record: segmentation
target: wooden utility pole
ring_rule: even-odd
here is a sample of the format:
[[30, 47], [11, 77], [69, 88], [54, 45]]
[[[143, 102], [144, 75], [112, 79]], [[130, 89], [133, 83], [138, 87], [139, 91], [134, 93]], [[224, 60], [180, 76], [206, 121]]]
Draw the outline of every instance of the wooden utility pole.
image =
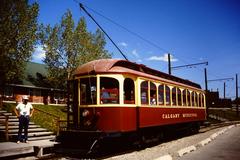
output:
[[233, 80], [235, 79], [233, 78], [221, 78], [223, 79], [218, 79], [208, 80], [208, 82], [219, 81], [224, 81], [224, 90], [223, 97], [226, 98], [225, 94], [226, 90], [226, 81]]
[[[202, 63], [187, 64], [188, 65], [174, 66], [175, 67], [168, 66], [172, 68], [170, 68], [171, 71], [171, 69], [186, 68], [190, 68], [194, 66], [203, 65], [208, 65], [208, 62], [200, 62]], [[206, 100], [205, 98], [206, 103], [207, 117], [208, 115], [208, 109], [209, 105], [208, 104], [208, 99], [207, 101], [208, 97], [208, 92], [207, 77], [207, 71], [205, 67], [204, 71], [205, 77], [205, 86], [206, 96]], [[169, 57], [168, 58], [171, 56], [169, 55], [168, 54]]]
[[205, 80], [205, 90], [208, 91], [208, 87], [207, 76], [207, 70], [208, 69], [204, 68]]
[[226, 97], [226, 82], [224, 82], [224, 91], [223, 96], [225, 100]]
[[171, 74], [171, 56], [169, 52], [168, 54], [168, 72], [170, 76]]
[[238, 101], [238, 75], [236, 73], [236, 106], [237, 116], [239, 116], [239, 112], [238, 103], [239, 99]]
[[207, 118], [209, 114], [209, 109], [208, 96], [209, 95], [208, 92], [208, 88], [207, 75], [207, 70], [208, 69], [204, 68], [204, 73], [205, 77], [204, 75], [205, 79], [205, 96], [206, 94], [205, 98], [206, 104], [206, 108]]

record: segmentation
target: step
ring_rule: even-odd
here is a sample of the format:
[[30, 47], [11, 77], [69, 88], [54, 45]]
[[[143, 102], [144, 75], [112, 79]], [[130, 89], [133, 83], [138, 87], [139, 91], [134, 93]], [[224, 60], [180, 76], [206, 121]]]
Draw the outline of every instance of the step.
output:
[[[9, 118], [8, 123], [12, 123], [13, 121], [13, 123], [17, 122], [18, 124], [18, 119], [10, 119]], [[6, 121], [5, 119], [0, 119], [0, 126], [4, 124], [3, 123], [7, 122]]]
[[[9, 119], [18, 118], [16, 116], [12, 115], [11, 116], [10, 114]], [[0, 115], [0, 119], [5, 119], [6, 116], [2, 115]]]
[[53, 135], [55, 133], [48, 131], [44, 132], [40, 132], [30, 133], [28, 134], [30, 138], [31, 137], [42, 136], [50, 135]]
[[0, 114], [5, 115], [12, 116], [13, 114], [8, 112], [4, 112]]
[[[53, 135], [53, 132], [46, 131], [48, 132], [40, 132], [28, 133], [28, 137], [33, 137], [42, 136]], [[17, 136], [17, 133], [10, 133], [9, 136]]]
[[51, 136], [47, 136], [33, 137], [29, 137], [28, 140], [31, 141], [45, 140], [53, 140], [57, 137], [54, 135], [49, 135]]
[[8, 122], [16, 122], [20, 121], [16, 118], [14, 119], [9, 119]]
[[8, 112], [4, 110], [0, 110], [0, 114], [2, 113], [6, 113]]
[[[11, 125], [13, 126], [8, 126], [9, 129], [18, 129], [19, 128], [18, 125]], [[40, 126], [38, 125], [29, 125], [29, 129], [32, 128], [40, 128]], [[0, 130], [4, 130], [5, 128], [5, 126], [0, 126]]]
[[8, 122], [9, 127], [10, 126], [14, 126], [14, 125], [18, 126], [19, 124], [20, 123], [15, 121], [13, 122]]
[[[10, 126], [18, 125], [17, 126], [19, 125], [19, 122], [14, 121], [12, 123], [11, 121], [7, 124]], [[33, 122], [29, 122], [29, 125], [35, 125], [35, 123]], [[1, 123], [0, 125], [1, 127]]]
[[[53, 152], [50, 153], [49, 151], [51, 151], [51, 147], [52, 148], [57, 144], [59, 143], [57, 142], [50, 141], [48, 140], [41, 140], [37, 141], [31, 141], [30, 144], [31, 145], [34, 147], [34, 152], [35, 152], [37, 157], [39, 158], [43, 158], [47, 156], [49, 156], [53, 154]], [[49, 152], [46, 152], [47, 151]]]
[[[44, 132], [48, 130], [44, 128], [30, 128], [29, 130], [28, 128], [28, 133], [35, 132]], [[18, 133], [18, 129], [10, 129], [8, 133]], [[23, 131], [24, 133], [24, 130]]]

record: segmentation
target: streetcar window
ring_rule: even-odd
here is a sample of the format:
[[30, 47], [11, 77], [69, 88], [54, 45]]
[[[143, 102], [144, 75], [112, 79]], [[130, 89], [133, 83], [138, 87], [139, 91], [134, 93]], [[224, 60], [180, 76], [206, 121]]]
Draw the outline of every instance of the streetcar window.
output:
[[164, 85], [159, 85], [158, 90], [158, 103], [159, 105], [163, 105], [164, 103]]
[[188, 106], [191, 106], [191, 94], [189, 90], [187, 90], [187, 98]]
[[187, 91], [185, 88], [183, 91], [183, 106], [187, 106], [187, 99], [186, 95]]
[[173, 88], [172, 89], [172, 105], [176, 105], [176, 100], [177, 102], [176, 97], [176, 89], [178, 88], [175, 87]]
[[85, 105], [96, 104], [96, 77], [91, 77], [87, 78], [84, 78], [80, 79], [80, 103], [81, 105]]
[[118, 80], [114, 79], [115, 78], [101, 77], [100, 80], [100, 100], [101, 104], [118, 104], [119, 102], [119, 84]]
[[178, 98], [177, 96], [178, 102], [178, 106], [182, 106], [182, 100], [181, 96], [182, 98], [182, 93], [180, 89], [178, 87], [177, 92]]
[[127, 104], [135, 104], [135, 100], [134, 87], [135, 89], [134, 85], [134, 81], [132, 79], [128, 78], [127, 77], [124, 81], [124, 103]]
[[152, 105], [156, 105], [157, 104], [156, 95], [156, 85], [154, 83], [150, 82], [150, 104]]
[[148, 81], [145, 81], [141, 83], [141, 104], [148, 104], [148, 98], [149, 100], [148, 95]]
[[170, 89], [166, 84], [165, 88], [166, 96], [166, 105], [170, 105]]

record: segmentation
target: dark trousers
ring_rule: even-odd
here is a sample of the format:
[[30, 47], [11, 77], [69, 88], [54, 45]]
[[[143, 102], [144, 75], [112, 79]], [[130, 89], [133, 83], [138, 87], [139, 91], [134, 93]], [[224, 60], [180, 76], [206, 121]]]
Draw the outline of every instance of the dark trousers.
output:
[[25, 116], [21, 115], [19, 118], [19, 124], [18, 137], [18, 141], [21, 141], [22, 137], [22, 131], [24, 127], [24, 138], [23, 138], [25, 141], [28, 140], [28, 129], [30, 117], [29, 116]]

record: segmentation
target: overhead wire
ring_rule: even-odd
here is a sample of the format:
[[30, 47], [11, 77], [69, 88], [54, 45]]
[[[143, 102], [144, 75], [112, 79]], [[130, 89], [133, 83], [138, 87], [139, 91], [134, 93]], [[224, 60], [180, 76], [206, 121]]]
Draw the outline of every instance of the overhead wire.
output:
[[[91, 10], [91, 11], [99, 16], [100, 16], [108, 21], [113, 24], [133, 35], [137, 37], [147, 43], [160, 50], [167, 53], [169, 53], [173, 56], [178, 58], [177, 59], [185, 63], [185, 64], [189, 63], [176, 56], [168, 50], [162, 47], [161, 47], [155, 43], [145, 38], [139, 34], [133, 31], [132, 31], [126, 27], [120, 24], [109, 18], [105, 16], [99, 12], [93, 9], [86, 5], [84, 5], [87, 9]], [[79, 1], [75, 0], [74, 0], [75, 2], [80, 3]]]
[[[170, 53], [171, 55], [175, 57], [180, 61], [181, 61], [186, 64], [188, 64], [188, 62], [187, 61], [182, 59], [182, 58], [177, 57], [176, 55], [172, 53], [168, 50], [162, 47], [161, 47], [155, 43], [145, 38], [139, 34], [133, 31], [132, 31], [126, 27], [105, 16], [99, 12], [93, 9], [86, 5], [84, 5], [87, 9], [91, 10], [91, 11], [99, 16], [100, 16], [108, 21], [113, 24], [119, 27], [120, 28], [121, 28], [127, 32], [137, 37], [143, 41], [156, 48], [166, 53]], [[208, 75], [210, 75], [217, 78], [221, 78], [208, 69]], [[201, 69], [196, 66], [197, 67], [193, 67], [202, 72], [202, 69]], [[80, 2], [77, 0], [73, 0], [79, 4]], [[189, 58], [188, 56], [187, 58]]]
[[[172, 53], [168, 50], [162, 47], [161, 47], [155, 43], [145, 38], [139, 34], [130, 30], [124, 26], [107, 17], [102, 14], [99, 12], [91, 8], [86, 5], [84, 5], [86, 8], [90, 10], [94, 13], [100, 16], [113, 24], [133, 35], [137, 37], [145, 42], [158, 49], [166, 53], [170, 53], [173, 57], [175, 57], [179, 60], [185, 63], [186, 64], [189, 62], [185, 62], [187, 61], [180, 59], [182, 58], [179, 58]], [[77, 0], [73, 0], [75, 1]]]
[[[166, 53], [170, 53], [171, 55], [175, 57], [179, 60], [185, 63], [185, 64], [189, 63], [184, 60], [178, 57], [172, 53], [168, 50], [162, 47], [161, 47], [155, 43], [145, 38], [139, 34], [133, 31], [132, 31], [126, 27], [122, 25], [107, 17], [102, 14], [94, 9], [93, 9], [86, 5], [83, 6], [90, 10], [94, 13], [98, 15], [99, 16], [100, 16], [108, 21], [113, 24], [133, 35], [137, 37], [143, 41], [160, 50]], [[74, 0], [75, 2], [80, 3], [78, 0]]]
[[[228, 95], [225, 97], [232, 97], [229, 95], [234, 95], [234, 90], [235, 92], [234, 88], [234, 86], [235, 88], [234, 83], [230, 83], [232, 84], [230, 86], [232, 87], [229, 87], [228, 91], [226, 95]], [[227, 86], [226, 85], [226, 87], [227, 87]]]
[[115, 25], [123, 29], [129, 33], [137, 37], [142, 40], [158, 49], [163, 51], [169, 53], [169, 51], [165, 49], [162, 47], [161, 47], [153, 42], [145, 38], [137, 33], [130, 30], [124, 26], [116, 22], [100, 13], [93, 9], [85, 5], [86, 9], [87, 8], [96, 14], [102, 17], [110, 22]]

